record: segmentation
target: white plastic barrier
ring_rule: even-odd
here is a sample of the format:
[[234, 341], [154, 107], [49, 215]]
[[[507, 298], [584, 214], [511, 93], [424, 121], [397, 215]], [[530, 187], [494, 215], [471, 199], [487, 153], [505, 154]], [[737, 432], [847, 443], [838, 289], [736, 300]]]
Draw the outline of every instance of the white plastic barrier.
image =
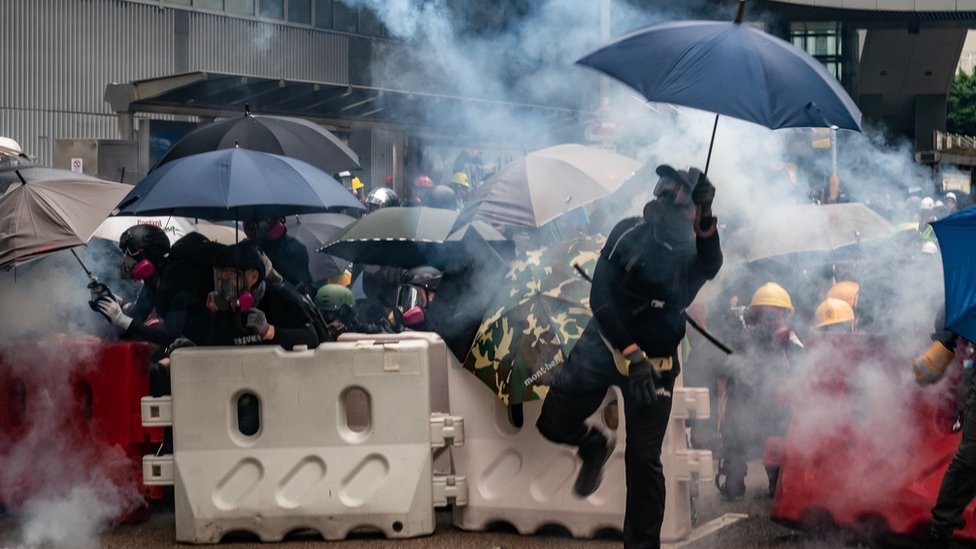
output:
[[[394, 539], [433, 533], [435, 490], [440, 499], [456, 496], [463, 500], [463, 479], [434, 479], [431, 470], [432, 430], [440, 440], [464, 434], [457, 418], [431, 417], [428, 387], [429, 344], [424, 340], [372, 345], [367, 342], [327, 343], [312, 351], [287, 352], [276, 347], [181, 349], [172, 356], [172, 420], [175, 446], [171, 473], [165, 456], [144, 459], [147, 484], [161, 484], [175, 476], [176, 539], [181, 542], [216, 543], [229, 531], [250, 531], [265, 541], [277, 541], [293, 530], [314, 529], [327, 539], [344, 539], [352, 529], [375, 528]], [[369, 403], [368, 424], [360, 431], [349, 427], [345, 401], [352, 391], [363, 391]], [[144, 419], [158, 422], [168, 414], [168, 399], [144, 399]], [[249, 408], [237, 411], [254, 397], [259, 404], [259, 423], [254, 434], [240, 420]]]
[[[454, 506], [454, 525], [466, 530], [481, 530], [497, 522], [509, 523], [523, 534], [534, 533], [547, 526], [560, 525], [579, 538], [589, 538], [603, 531], [622, 530], [626, 504], [624, 452], [626, 448], [626, 422], [622, 405], [618, 406], [619, 424], [616, 429], [617, 445], [605, 468], [602, 482], [598, 490], [588, 498], [580, 498], [572, 490], [580, 465], [574, 448], [549, 442], [537, 430], [535, 423], [541, 413], [542, 403], [537, 401], [523, 404], [524, 422], [520, 430], [509, 424], [505, 407], [481, 381], [455, 361], [448, 373], [451, 413], [465, 418], [465, 445], [451, 449], [456, 472], [467, 479], [469, 489], [467, 506]], [[708, 389], [680, 388], [680, 381], [674, 392], [672, 412], [662, 451], [667, 490], [666, 509], [661, 535], [662, 541], [675, 541], [686, 537], [692, 530], [690, 501], [691, 483], [698, 479], [712, 479], [711, 453], [686, 449], [684, 420], [688, 418], [708, 418]], [[613, 388], [598, 411], [586, 421], [608, 429], [603, 417], [606, 407], [612, 401], [622, 402], [619, 388]]]
[[[422, 340], [429, 342], [429, 365], [430, 399], [432, 412], [448, 414], [450, 410], [447, 376], [447, 371], [455, 359], [443, 340], [436, 333], [407, 331], [397, 334], [373, 334], [347, 333], [340, 336], [339, 341], [366, 341], [389, 342], [412, 340]], [[453, 471], [449, 447], [434, 450], [433, 474], [444, 475], [451, 475]], [[360, 411], [364, 408], [363, 403], [351, 403], [349, 413], [351, 422], [359, 421]]]
[[710, 481], [714, 475], [711, 451], [688, 449], [685, 428], [685, 419], [707, 419], [710, 412], [708, 388], [686, 388], [681, 385], [683, 376], [679, 375], [673, 393], [672, 410], [662, 449], [662, 463], [664, 471], [666, 487], [665, 514], [661, 532], [661, 541], [666, 542], [681, 541], [693, 531], [693, 520], [690, 502], [694, 483], [701, 481]]
[[[624, 451], [626, 447], [624, 417], [620, 418], [615, 451], [607, 463], [601, 487], [586, 499], [576, 496], [572, 488], [580, 466], [574, 448], [549, 442], [534, 427], [542, 408], [541, 400], [523, 404], [524, 423], [519, 430], [509, 423], [506, 407], [489, 388], [455, 360], [448, 372], [451, 413], [465, 418], [465, 445], [451, 449], [456, 471], [468, 480], [468, 505], [454, 507], [454, 525], [466, 530], [482, 530], [497, 522], [509, 523], [521, 533], [530, 534], [548, 526], [557, 525], [566, 528], [574, 537], [587, 538], [606, 530], [622, 530], [625, 507]], [[603, 405], [588, 421], [603, 423], [603, 410], [615, 393], [610, 391]]]

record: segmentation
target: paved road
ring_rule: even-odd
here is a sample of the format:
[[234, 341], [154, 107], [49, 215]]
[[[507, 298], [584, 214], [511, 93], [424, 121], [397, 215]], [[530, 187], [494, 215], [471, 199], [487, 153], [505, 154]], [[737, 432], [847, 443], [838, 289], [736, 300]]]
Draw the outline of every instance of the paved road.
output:
[[[667, 546], [676, 549], [750, 549], [755, 548], [834, 549], [841, 547], [868, 547], [872, 546], [837, 534], [817, 536], [796, 532], [773, 523], [768, 519], [770, 500], [764, 495], [765, 475], [760, 462], [752, 462], [750, 466], [747, 496], [739, 502], [721, 501], [714, 486], [707, 483], [701, 485], [701, 494], [698, 500], [698, 527], [691, 540]], [[278, 546], [288, 549], [312, 548], [321, 549], [421, 549], [438, 548], [461, 549], [553, 549], [557, 548], [602, 549], [620, 549], [621, 539], [576, 540], [556, 535], [521, 536], [513, 531], [464, 532], [452, 527], [450, 511], [438, 511], [436, 532], [433, 536], [409, 540], [387, 540], [369, 536], [361, 536], [338, 542], [326, 542], [315, 536], [291, 538]], [[122, 525], [104, 534], [94, 545], [114, 549], [139, 547], [154, 548], [174, 546], [174, 517], [171, 511], [157, 511], [147, 523], [132, 525]], [[19, 533], [16, 519], [0, 517], [0, 549], [18, 546]], [[219, 548], [268, 548], [269, 545], [243, 539], [225, 541]], [[910, 548], [918, 546], [905, 541], [889, 541], [872, 545], [877, 547]], [[713, 531], [715, 525], [725, 526]]]

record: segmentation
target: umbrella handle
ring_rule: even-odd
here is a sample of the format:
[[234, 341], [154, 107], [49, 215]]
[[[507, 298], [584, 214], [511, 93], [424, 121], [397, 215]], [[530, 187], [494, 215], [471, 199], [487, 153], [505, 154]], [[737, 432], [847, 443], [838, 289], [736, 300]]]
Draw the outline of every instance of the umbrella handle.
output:
[[745, 1], [747, 0], [739, 0], [739, 4], [737, 13], [736, 17], [734, 21], [737, 24], [741, 24], [744, 15]]

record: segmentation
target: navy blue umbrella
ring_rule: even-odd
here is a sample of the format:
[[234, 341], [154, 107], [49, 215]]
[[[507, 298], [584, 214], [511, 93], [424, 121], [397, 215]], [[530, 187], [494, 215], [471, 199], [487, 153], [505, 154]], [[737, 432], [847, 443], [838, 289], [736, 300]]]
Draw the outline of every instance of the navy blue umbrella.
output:
[[939, 241], [943, 264], [945, 287], [946, 324], [947, 328], [971, 341], [976, 341], [976, 244], [976, 208], [968, 208], [932, 224]]
[[785, 41], [741, 23], [742, 5], [736, 22], [695, 21], [673, 22], [649, 26], [631, 33], [581, 58], [577, 63], [592, 67], [617, 79], [634, 88], [650, 101], [687, 106], [760, 124], [773, 129], [795, 127], [832, 127], [861, 131], [861, 112], [840, 84], [819, 61]]
[[340, 183], [318, 168], [297, 159], [244, 149], [234, 148], [193, 155], [168, 162], [154, 170], [130, 191], [120, 204], [116, 215], [170, 215], [217, 220], [257, 221], [277, 217], [326, 211], [333, 207], [365, 209]]

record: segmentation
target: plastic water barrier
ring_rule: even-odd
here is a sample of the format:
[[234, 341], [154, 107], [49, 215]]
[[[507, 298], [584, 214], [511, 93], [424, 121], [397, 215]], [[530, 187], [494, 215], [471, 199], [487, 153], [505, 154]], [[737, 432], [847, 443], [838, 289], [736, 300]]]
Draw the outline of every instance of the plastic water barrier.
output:
[[[464, 440], [461, 419], [431, 414], [429, 392], [430, 345], [424, 340], [382, 343], [371, 341], [327, 343], [314, 350], [288, 352], [276, 347], [180, 349], [172, 356], [172, 398], [143, 399], [143, 423], [174, 426], [174, 455], [158, 457], [146, 456], [143, 464], [148, 483], [175, 483], [176, 539], [181, 542], [215, 543], [232, 530], [254, 533], [264, 541], [277, 541], [295, 530], [313, 529], [327, 539], [344, 539], [353, 529], [377, 529], [390, 538], [414, 537], [434, 532], [433, 506], [464, 499], [464, 478], [433, 477], [431, 447]], [[364, 402], [367, 409], [362, 421], [350, 421], [349, 402]]]
[[[479, 380], [455, 360], [448, 373], [451, 413], [465, 419], [465, 446], [451, 448], [456, 472], [467, 479], [469, 491], [467, 505], [454, 507], [454, 525], [467, 530], [483, 530], [497, 523], [508, 523], [525, 535], [556, 526], [566, 529], [575, 537], [588, 538], [606, 531], [622, 531], [626, 496], [624, 457], [626, 442], [623, 406], [616, 406], [619, 419], [616, 429], [617, 445], [605, 468], [601, 487], [589, 497], [581, 498], [573, 493], [573, 483], [581, 465], [573, 448], [548, 442], [536, 429], [535, 423], [541, 413], [542, 401], [523, 403], [524, 426], [516, 428], [509, 422], [505, 405]], [[704, 418], [709, 413], [707, 389], [676, 389], [669, 430], [662, 453], [668, 496], [661, 540], [672, 541], [686, 536], [692, 529], [688, 484], [698, 475], [704, 480], [712, 477], [711, 452], [688, 450], [685, 442], [684, 419], [693, 417]], [[618, 389], [614, 388], [588, 422], [609, 430], [606, 420], [608, 405], [622, 399]]]

